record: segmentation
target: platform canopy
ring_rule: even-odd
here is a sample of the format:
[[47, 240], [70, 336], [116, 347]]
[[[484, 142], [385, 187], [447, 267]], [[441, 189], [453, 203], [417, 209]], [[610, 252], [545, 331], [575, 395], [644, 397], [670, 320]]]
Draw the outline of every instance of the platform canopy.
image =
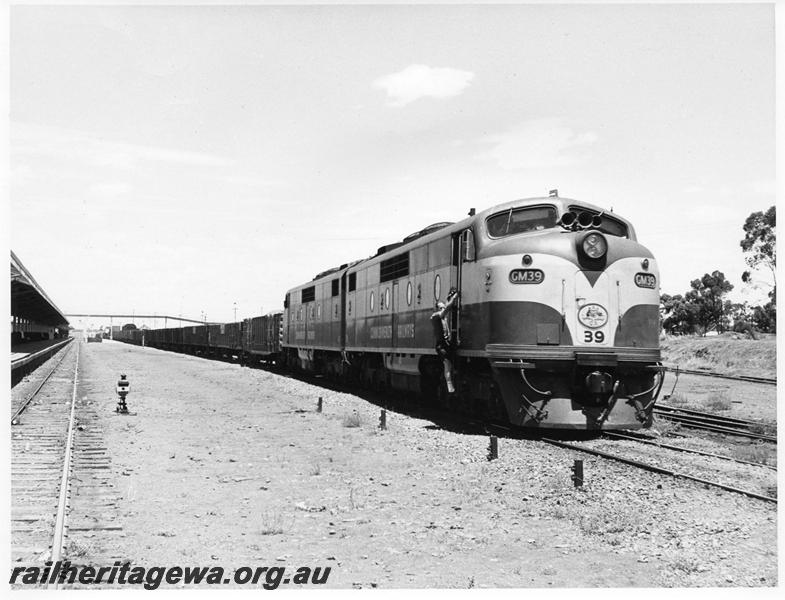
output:
[[53, 326], [68, 325], [67, 320], [15, 254], [11, 250], [11, 316], [23, 318], [39, 324]]

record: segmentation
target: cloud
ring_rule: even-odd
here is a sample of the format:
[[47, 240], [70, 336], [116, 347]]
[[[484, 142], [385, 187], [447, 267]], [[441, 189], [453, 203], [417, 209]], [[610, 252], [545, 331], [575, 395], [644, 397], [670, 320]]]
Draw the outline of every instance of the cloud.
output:
[[56, 127], [32, 125], [21, 123], [11, 123], [10, 149], [13, 157], [51, 158], [78, 162], [92, 167], [111, 167], [123, 170], [133, 170], [141, 161], [207, 167], [220, 167], [233, 165], [233, 161], [225, 158], [205, 153], [150, 146], [103, 139], [85, 132]]
[[450, 68], [435, 68], [425, 65], [413, 64], [398, 72], [381, 77], [373, 82], [373, 86], [386, 91], [389, 99], [388, 105], [397, 107], [401, 107], [423, 97], [446, 98], [458, 96], [468, 87], [474, 77], [474, 73]]
[[505, 169], [530, 169], [568, 166], [582, 161], [581, 157], [570, 151], [594, 144], [599, 137], [593, 132], [576, 133], [558, 118], [543, 118], [526, 122], [505, 133], [488, 135], [480, 139], [480, 143], [491, 146], [488, 150], [480, 154], [478, 158], [497, 162], [499, 166]]

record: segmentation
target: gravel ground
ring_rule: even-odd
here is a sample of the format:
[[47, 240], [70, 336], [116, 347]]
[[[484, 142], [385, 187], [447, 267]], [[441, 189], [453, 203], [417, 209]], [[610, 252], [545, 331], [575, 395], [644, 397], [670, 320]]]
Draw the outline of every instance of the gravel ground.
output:
[[[269, 372], [110, 342], [84, 345], [81, 368], [90, 400], [105, 403], [105, 443], [112, 453], [113, 478], [124, 499], [120, 517], [126, 533], [117, 552], [137, 565], [268, 566], [330, 566], [328, 587], [439, 588], [499, 587], [772, 586], [777, 584], [776, 509], [764, 502], [526, 440], [499, 440], [500, 459], [487, 462], [488, 438], [444, 430], [427, 421], [389, 412], [387, 432], [378, 430], [379, 409], [352, 395], [334, 392]], [[114, 383], [122, 371], [131, 382], [129, 406], [136, 416], [115, 416]], [[575, 491], [569, 478], [573, 458], [584, 458], [586, 485]], [[314, 412], [318, 395], [324, 397], [324, 413]]]

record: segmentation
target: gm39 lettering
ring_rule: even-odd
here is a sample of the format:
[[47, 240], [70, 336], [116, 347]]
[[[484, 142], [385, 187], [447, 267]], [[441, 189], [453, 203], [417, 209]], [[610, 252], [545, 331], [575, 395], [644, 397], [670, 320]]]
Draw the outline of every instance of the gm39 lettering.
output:
[[509, 275], [509, 281], [514, 284], [539, 284], [543, 282], [544, 278], [544, 274], [542, 270], [536, 269], [513, 269]]

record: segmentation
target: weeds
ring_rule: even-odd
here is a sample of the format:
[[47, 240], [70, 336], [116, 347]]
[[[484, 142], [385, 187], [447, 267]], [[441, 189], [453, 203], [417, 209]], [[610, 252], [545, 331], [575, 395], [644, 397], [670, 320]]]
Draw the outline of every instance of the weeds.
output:
[[755, 445], [742, 446], [735, 448], [733, 452], [734, 457], [740, 460], [768, 465], [773, 464], [773, 460], [774, 454], [770, 448], [763, 444], [753, 444]]
[[321, 471], [319, 463], [315, 463], [317, 464], [315, 466], [311, 468], [310, 475], [313, 476], [317, 476], [321, 474]]
[[731, 409], [732, 404], [727, 392], [723, 391], [722, 392], [712, 393], [707, 401], [706, 406], [708, 409], [718, 411], [727, 411]]
[[688, 403], [687, 397], [683, 394], [676, 392], [667, 398], [668, 403], [675, 405], [683, 405]]
[[343, 420], [343, 426], [349, 428], [355, 428], [360, 427], [361, 421], [359, 413], [354, 412], [351, 414], [346, 416]]
[[82, 542], [75, 540], [70, 540], [65, 550], [65, 554], [69, 559], [74, 558], [82, 558], [89, 554], [93, 550], [91, 542]]
[[284, 533], [285, 528], [284, 527], [284, 516], [278, 511], [268, 511], [260, 514], [260, 522], [261, 526], [260, 531], [261, 535], [278, 535]]
[[694, 557], [680, 557], [671, 562], [673, 568], [686, 574], [690, 574], [699, 572], [701, 565]]
[[755, 434], [771, 436], [776, 436], [776, 425], [774, 425], [763, 423], [757, 423], [750, 426], [749, 430]]
[[355, 492], [354, 488], [350, 488], [349, 493], [349, 502], [352, 510], [363, 509], [365, 505], [355, 500]]
[[587, 507], [583, 513], [578, 516], [578, 525], [583, 532], [588, 535], [600, 535], [604, 536], [608, 534], [623, 533], [634, 534], [643, 529], [644, 522], [644, 518], [640, 513], [629, 511], [610, 511], [605, 507], [601, 506], [591, 509]]
[[663, 418], [659, 417], [655, 417], [654, 426], [659, 433], [664, 436], [675, 434], [679, 433], [681, 429], [681, 424], [677, 422]]

